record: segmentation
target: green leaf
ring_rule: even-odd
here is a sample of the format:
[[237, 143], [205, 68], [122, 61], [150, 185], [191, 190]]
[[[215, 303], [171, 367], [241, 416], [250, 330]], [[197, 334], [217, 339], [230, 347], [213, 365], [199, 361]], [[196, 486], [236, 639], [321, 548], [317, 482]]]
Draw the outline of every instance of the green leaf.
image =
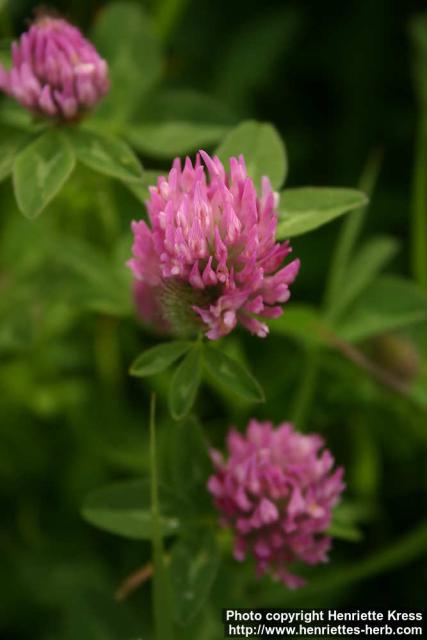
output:
[[[121, 317], [132, 314], [133, 305], [131, 297], [131, 275], [123, 263], [117, 266], [109, 256], [80, 238], [64, 237], [55, 234], [46, 236], [46, 249], [51, 252], [51, 263], [65, 266], [68, 272], [72, 275], [73, 279], [70, 283], [70, 291], [75, 294], [77, 303], [92, 311]], [[61, 252], [57, 247], [61, 245]]]
[[111, 88], [110, 93], [103, 102], [98, 110], [97, 114], [107, 120], [114, 119], [125, 123], [138, 108], [142, 97], [159, 79], [162, 69], [162, 59], [160, 47], [150, 19], [136, 2], [113, 2], [100, 13], [93, 36], [95, 44], [100, 52], [108, 61], [111, 80]]
[[217, 74], [216, 84], [217, 92], [226, 103], [234, 106], [239, 110], [245, 112], [250, 111], [253, 103], [264, 88], [268, 88], [271, 84], [279, 67], [286, 78], [286, 55], [293, 47], [302, 22], [301, 13], [297, 6], [290, 6], [280, 3], [275, 8], [271, 5], [265, 7], [264, 11], [255, 13], [251, 18], [249, 12], [245, 17], [232, 31], [230, 44], [225, 42], [220, 53], [221, 57], [215, 67]]
[[333, 511], [332, 521], [327, 531], [328, 535], [352, 542], [359, 542], [362, 538], [362, 534], [360, 530], [356, 525], [356, 520], [360, 517], [359, 510], [350, 503], [343, 502], [336, 507]]
[[150, 198], [149, 190], [149, 186], [156, 186], [158, 177], [164, 174], [164, 172], [155, 171], [151, 170], [144, 170], [142, 180], [134, 181], [128, 181], [124, 183], [125, 185], [141, 203], [145, 206], [145, 202]]
[[[348, 485], [352, 487], [352, 493], [368, 503], [378, 495], [378, 491], [382, 484], [382, 478], [383, 470], [381, 460], [381, 455], [379, 443], [372, 433], [375, 426], [376, 418], [371, 419], [371, 424], [363, 417], [355, 420], [350, 436], [349, 448], [352, 452], [352, 463], [348, 467], [346, 473], [346, 480]], [[336, 509], [341, 509], [339, 505]]]
[[339, 523], [332, 523], [328, 528], [326, 532], [329, 535], [335, 538], [342, 539], [351, 542], [358, 542], [362, 539], [362, 535], [360, 531], [355, 527], [347, 524]]
[[217, 574], [219, 563], [219, 551], [212, 532], [207, 531], [202, 534], [194, 535], [187, 539], [185, 538], [176, 542], [172, 550], [171, 557], [170, 572], [173, 591], [173, 602], [176, 621], [182, 625], [188, 625], [200, 611], [208, 597]]
[[203, 147], [215, 144], [225, 135], [229, 128], [225, 125], [182, 121], [170, 121], [134, 125], [129, 128], [126, 134], [129, 141], [138, 151], [156, 158], [168, 158], [185, 154]]
[[136, 181], [142, 179], [142, 167], [137, 157], [129, 146], [125, 142], [120, 139], [104, 134], [87, 130], [75, 130], [68, 136], [75, 150], [78, 160], [92, 169], [100, 173], [125, 181]]
[[[146, 480], [136, 480], [111, 484], [90, 493], [84, 502], [82, 509], [82, 515], [84, 519], [93, 525], [108, 532], [133, 539], [152, 539], [153, 526], [150, 502], [150, 482]], [[163, 536], [175, 534], [178, 530], [180, 524], [179, 515], [180, 511], [179, 498], [164, 487], [160, 491], [160, 514], [161, 528]]]
[[207, 95], [193, 91], [176, 89], [156, 92], [142, 106], [138, 114], [138, 120], [123, 132], [135, 148], [144, 153], [154, 157], [167, 158], [178, 155], [183, 155], [188, 152], [217, 143], [234, 124], [234, 120], [222, 103]]
[[40, 214], [47, 205], [57, 194], [70, 176], [75, 166], [75, 156], [64, 135], [52, 129], [44, 133], [20, 152], [16, 158], [13, 167], [13, 177], [15, 194], [19, 208], [26, 217], [33, 218]]
[[164, 371], [188, 351], [191, 347], [192, 343], [188, 341], [174, 341], [167, 343], [158, 345], [145, 351], [136, 358], [130, 369], [131, 375], [139, 377], [149, 376]]
[[12, 171], [15, 158], [19, 151], [26, 136], [22, 133], [5, 127], [1, 127], [0, 132], [0, 182], [10, 175]]
[[152, 6], [156, 26], [156, 30], [164, 42], [168, 42], [170, 38], [177, 31], [177, 27], [185, 11], [190, 0], [169, 0], [165, 1], [157, 2]]
[[329, 330], [325, 325], [324, 321], [319, 312], [315, 307], [309, 305], [296, 303], [286, 309], [283, 315], [278, 318], [269, 321], [270, 332], [274, 335], [283, 335], [294, 339], [306, 346], [315, 345], [321, 345], [325, 343], [325, 338]]
[[237, 395], [249, 401], [256, 402], [265, 402], [264, 392], [254, 377], [238, 362], [219, 350], [209, 345], [205, 345], [204, 350], [204, 362], [207, 370], [212, 377], [219, 383]]
[[315, 229], [350, 211], [359, 208], [367, 203], [367, 198], [365, 194], [354, 189], [304, 187], [287, 189], [281, 192], [279, 208], [280, 212], [277, 233], [279, 239], [292, 237], [306, 233]]
[[355, 302], [347, 308], [346, 313], [336, 327], [337, 334], [343, 339], [356, 342], [377, 335], [387, 332], [394, 331], [413, 325], [427, 321], [427, 294], [419, 287], [410, 281], [394, 276], [384, 276], [375, 280]]
[[345, 278], [345, 285], [341, 288], [340, 293], [333, 306], [333, 314], [339, 314], [360, 295], [369, 284], [381, 271], [397, 252], [398, 248], [398, 244], [395, 239], [387, 237], [380, 237], [370, 239], [359, 249], [351, 260], [347, 267]]
[[[324, 297], [324, 304], [328, 318], [333, 317], [334, 313], [333, 306], [340, 296], [342, 291], [347, 285], [346, 271], [369, 208], [370, 201], [368, 204], [354, 211], [349, 215], [345, 219], [341, 226], [333, 253], [326, 284], [326, 289]], [[382, 155], [378, 150], [373, 150], [369, 155], [358, 184], [358, 188], [371, 199], [381, 169]]]
[[196, 123], [201, 125], [210, 124], [220, 124], [231, 127], [235, 125], [235, 119], [223, 102], [215, 98], [211, 95], [188, 89], [158, 89], [155, 94], [151, 94], [148, 101], [144, 101], [138, 120], [151, 123], [170, 122], [175, 121]]
[[186, 356], [176, 371], [172, 379], [169, 394], [169, 405], [172, 416], [178, 420], [186, 416], [190, 411], [194, 403], [201, 379], [202, 357], [202, 351], [199, 345], [195, 345]]
[[31, 135], [37, 134], [46, 129], [46, 123], [35, 122], [29, 111], [23, 109], [21, 105], [10, 98], [6, 98], [0, 102], [0, 120], [3, 124]]
[[212, 465], [208, 453], [208, 445], [203, 430], [193, 416], [175, 424], [169, 437], [169, 466], [172, 485], [180, 495], [194, 494], [197, 489], [202, 489], [204, 501], [206, 505], [206, 482], [209, 475], [212, 471]]
[[285, 180], [287, 172], [287, 159], [285, 145], [277, 131], [271, 124], [252, 121], [246, 121], [231, 130], [215, 152], [228, 169], [229, 157], [237, 157], [243, 153], [248, 173], [253, 179], [257, 188], [259, 188], [262, 176], [268, 176], [274, 189], [280, 188]]

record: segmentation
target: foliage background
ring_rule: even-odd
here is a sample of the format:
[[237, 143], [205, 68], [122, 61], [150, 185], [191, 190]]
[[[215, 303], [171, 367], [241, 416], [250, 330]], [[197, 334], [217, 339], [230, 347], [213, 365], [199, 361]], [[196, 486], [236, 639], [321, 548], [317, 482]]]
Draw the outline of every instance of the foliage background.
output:
[[[149, 588], [147, 584], [122, 604], [112, 599], [119, 582], [149, 559], [149, 547], [94, 530], [79, 517], [80, 506], [87, 492], [108, 481], [136, 476], [147, 469], [147, 403], [150, 384], [160, 396], [161, 448], [164, 467], [171, 425], [162, 403], [166, 380], [161, 376], [144, 386], [126, 375], [129, 362], [154, 339], [138, 328], [132, 315], [119, 319], [107, 313], [88, 312], [97, 282], [76, 238], [83, 237], [121, 265], [129, 251], [129, 220], [140, 215], [141, 205], [122, 186], [95, 175], [78, 171], [64, 192], [35, 223], [23, 219], [14, 202], [10, 182], [1, 183], [0, 330], [0, 494], [2, 506], [0, 609], [0, 632], [8, 640], [34, 639], [69, 640], [150, 637]], [[411, 251], [410, 228], [412, 180], [418, 112], [413, 82], [408, 21], [424, 3], [360, 0], [318, 3], [244, 1], [207, 3], [183, 1], [143, 4], [160, 26], [165, 54], [161, 81], [163, 88], [197, 90], [221, 101], [224, 124], [250, 117], [274, 122], [286, 141], [290, 163], [289, 185], [314, 184], [355, 186], [372, 149], [382, 148], [383, 164], [363, 234], [386, 233], [399, 241], [400, 249], [388, 270], [410, 276]], [[427, 577], [425, 511], [427, 487], [425, 410], [371, 380], [365, 373], [335, 353], [325, 351], [313, 403], [309, 408], [308, 427], [323, 433], [339, 461], [347, 466], [348, 495], [361, 513], [361, 542], [336, 541], [330, 566], [315, 569], [308, 589], [295, 594], [265, 580], [255, 583], [250, 565], [238, 566], [231, 560], [225, 540], [224, 559], [212, 594], [194, 624], [194, 638], [221, 638], [220, 606], [422, 606]], [[196, 407], [210, 439], [220, 447], [230, 422], [243, 427], [250, 414], [280, 420], [289, 418], [305, 362], [301, 346], [289, 337], [273, 336], [264, 342], [240, 335], [227, 347], [246, 358], [267, 391], [267, 404], [256, 407], [237, 402], [215, 388], [205, 386]], [[340, 221], [293, 241], [295, 254], [302, 258], [303, 267], [292, 300], [319, 304]], [[371, 340], [367, 351], [404, 377], [420, 361], [427, 324], [405, 333], [403, 356], [387, 343]], [[21, 32], [36, 3], [16, 0], [0, 3], [2, 36]], [[106, 3], [75, 0], [49, 4], [89, 31]], [[168, 161], [143, 154], [142, 161], [149, 168], [167, 167]], [[78, 278], [75, 260], [83, 265]], [[366, 565], [365, 576], [354, 568]], [[172, 117], [177, 105], [167, 104]]]

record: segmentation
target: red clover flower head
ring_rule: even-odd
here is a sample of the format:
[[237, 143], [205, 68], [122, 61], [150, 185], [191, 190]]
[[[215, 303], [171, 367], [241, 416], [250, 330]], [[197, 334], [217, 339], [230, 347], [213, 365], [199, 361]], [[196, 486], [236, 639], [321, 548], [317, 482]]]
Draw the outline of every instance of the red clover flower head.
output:
[[92, 44], [86, 40], [78, 29], [63, 19], [45, 15], [37, 18], [28, 31], [22, 35], [18, 41], [12, 44], [12, 67], [9, 71], [0, 65], [0, 89], [15, 99], [22, 105], [33, 113], [58, 120], [73, 120], [79, 117], [86, 111], [94, 107], [109, 89], [108, 67], [106, 61], [101, 58]]
[[156, 186], [150, 187], [150, 196], [147, 206], [150, 222], [139, 221], [132, 224], [134, 238], [132, 259], [128, 263], [137, 281], [144, 283], [145, 295], [151, 300], [145, 303], [146, 314], [140, 299], [138, 304], [147, 322], [156, 322], [159, 311], [172, 330], [181, 333], [190, 330], [204, 329], [208, 338], [217, 339], [231, 332], [239, 323], [254, 334], [264, 338], [269, 331], [264, 319], [282, 315], [282, 306], [290, 297], [289, 287], [298, 273], [300, 262], [295, 260], [283, 266], [284, 259], [292, 252], [288, 242], [276, 243], [278, 193], [273, 192], [268, 177], [263, 178], [261, 195], [257, 195], [253, 180], [248, 177], [243, 156], [230, 159], [230, 173], [226, 172], [218, 157], [211, 158], [206, 152], [200, 151], [194, 164], [187, 157], [182, 168], [180, 159], [176, 158], [168, 177], [160, 177]]
[[330, 524], [332, 509], [339, 501], [344, 488], [342, 467], [333, 469], [334, 459], [319, 435], [305, 435], [295, 432], [291, 424], [283, 423], [275, 429], [270, 422], [259, 422], [254, 419], [249, 422], [246, 435], [231, 429], [227, 440], [228, 456], [227, 460], [216, 450], [210, 451], [216, 472], [208, 480], [208, 488], [220, 513], [223, 524], [232, 527], [234, 534], [234, 557], [242, 562], [248, 554], [254, 556], [259, 577], [267, 572], [291, 588], [296, 588], [305, 584], [302, 579], [290, 572], [290, 565], [297, 561], [312, 565], [326, 561], [332, 538], [325, 533]]

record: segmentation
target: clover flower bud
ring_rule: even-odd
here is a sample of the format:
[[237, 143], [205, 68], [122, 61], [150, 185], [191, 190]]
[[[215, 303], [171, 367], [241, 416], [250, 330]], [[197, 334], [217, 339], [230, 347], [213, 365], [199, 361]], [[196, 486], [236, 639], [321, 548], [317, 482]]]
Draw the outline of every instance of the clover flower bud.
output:
[[12, 44], [12, 67], [9, 71], [0, 65], [0, 89], [13, 98], [30, 111], [38, 115], [63, 121], [75, 120], [92, 108], [105, 96], [109, 89], [108, 67], [106, 61], [101, 58], [92, 44], [86, 40], [78, 29], [63, 19], [46, 15], [38, 18], [20, 39]]

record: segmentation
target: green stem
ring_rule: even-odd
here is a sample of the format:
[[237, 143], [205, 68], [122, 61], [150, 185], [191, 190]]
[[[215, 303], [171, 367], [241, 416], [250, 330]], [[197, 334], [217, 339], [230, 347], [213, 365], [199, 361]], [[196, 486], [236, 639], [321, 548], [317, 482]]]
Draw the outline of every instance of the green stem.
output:
[[416, 152], [413, 183], [412, 208], [412, 246], [411, 255], [413, 276], [420, 285], [427, 288], [427, 115], [423, 115], [420, 120], [419, 129], [416, 144]]
[[151, 495], [152, 537], [153, 561], [154, 569], [153, 592], [153, 614], [155, 629], [155, 636], [156, 640], [173, 640], [174, 636], [173, 624], [171, 616], [171, 600], [170, 587], [167, 570], [164, 560], [164, 552], [161, 526], [158, 491], [158, 476], [155, 421], [155, 395], [151, 395], [150, 412], [150, 456], [151, 478]]
[[[155, 394], [152, 393], [150, 403], [150, 460], [151, 482], [151, 507], [153, 522], [153, 528], [157, 534], [160, 530], [160, 518], [158, 502], [158, 485], [157, 483], [158, 477], [156, 443], [155, 412], [156, 412], [156, 399]], [[153, 539], [159, 536], [153, 535]]]

